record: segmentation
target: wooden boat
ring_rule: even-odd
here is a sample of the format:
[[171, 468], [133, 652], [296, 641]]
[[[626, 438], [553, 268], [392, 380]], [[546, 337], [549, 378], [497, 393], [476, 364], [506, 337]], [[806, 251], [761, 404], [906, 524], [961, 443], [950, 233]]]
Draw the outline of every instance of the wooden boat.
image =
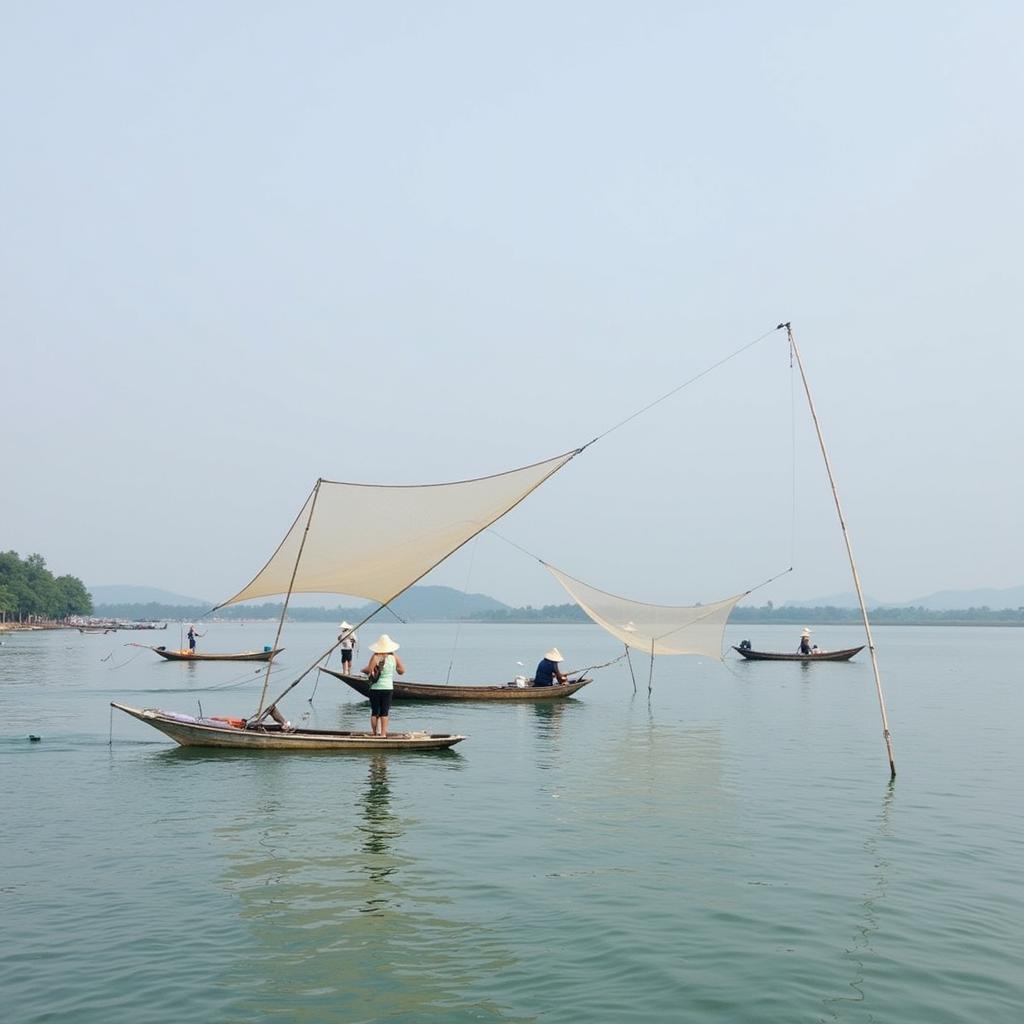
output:
[[[394, 681], [393, 698], [403, 700], [426, 700], [455, 701], [474, 700], [499, 701], [545, 701], [569, 697], [593, 680], [584, 678], [564, 684], [538, 687], [531, 685], [519, 687], [510, 684], [484, 685], [456, 685], [411, 683]], [[367, 677], [350, 675], [322, 667], [321, 670], [341, 680], [365, 697], [369, 697], [371, 682]]]
[[272, 660], [283, 648], [266, 651], [252, 651], [236, 653], [191, 653], [187, 650], [170, 650], [163, 646], [149, 648], [166, 660], [177, 661], [254, 661], [264, 662]]
[[79, 633], [87, 635], [104, 635], [115, 632], [117, 631], [116, 627], [78, 627]]
[[765, 652], [736, 646], [732, 647], [747, 660], [816, 662], [823, 661], [847, 661], [863, 649], [863, 645], [853, 648], [822, 652], [812, 654]]
[[182, 746], [242, 750], [333, 751], [432, 750], [449, 748], [466, 738], [457, 734], [436, 734], [419, 731], [391, 733], [385, 738], [366, 733], [305, 729], [284, 732], [275, 722], [255, 728], [241, 728], [207, 719], [191, 719], [185, 715], [176, 715], [157, 709], [139, 709], [111, 702], [111, 706], [160, 731]]

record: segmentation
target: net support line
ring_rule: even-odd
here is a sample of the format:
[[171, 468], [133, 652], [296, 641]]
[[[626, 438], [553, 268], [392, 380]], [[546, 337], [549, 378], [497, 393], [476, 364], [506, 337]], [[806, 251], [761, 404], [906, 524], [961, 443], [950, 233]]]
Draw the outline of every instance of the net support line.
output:
[[883, 728], [883, 734], [892, 780], [896, 774], [892, 741], [887, 715], [876, 651], [860, 580], [853, 553], [852, 545], [846, 525], [833, 472], [802, 361], [791, 323], [778, 324], [777, 330], [786, 329], [791, 350], [796, 359], [831, 488], [838, 517], [848, 556], [866, 634]]

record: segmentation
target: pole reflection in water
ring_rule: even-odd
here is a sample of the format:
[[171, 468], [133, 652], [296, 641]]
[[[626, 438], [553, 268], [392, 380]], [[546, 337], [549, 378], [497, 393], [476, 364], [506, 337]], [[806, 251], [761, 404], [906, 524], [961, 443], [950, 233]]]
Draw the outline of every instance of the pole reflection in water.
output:
[[861, 919], [857, 926], [851, 945], [844, 954], [854, 968], [854, 973], [848, 984], [851, 994], [823, 999], [830, 1020], [842, 1020], [844, 1004], [864, 1003], [868, 998], [865, 992], [866, 976], [865, 959], [874, 956], [872, 938], [880, 928], [879, 909], [888, 893], [889, 860], [881, 848], [892, 836], [890, 819], [895, 793], [895, 779], [890, 779], [886, 787], [886, 793], [875, 826], [864, 840], [863, 849], [874, 870], [872, 884], [863, 895]]

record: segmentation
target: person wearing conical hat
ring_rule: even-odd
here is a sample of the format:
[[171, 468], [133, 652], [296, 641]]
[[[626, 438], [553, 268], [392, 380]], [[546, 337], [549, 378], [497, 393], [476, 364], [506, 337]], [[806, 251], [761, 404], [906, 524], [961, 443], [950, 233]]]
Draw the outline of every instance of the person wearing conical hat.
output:
[[339, 625], [339, 643], [341, 654], [343, 674], [351, 674], [354, 651], [358, 645], [358, 639], [351, 624], [343, 620]]
[[811, 635], [809, 629], [804, 628], [801, 634], [800, 641], [797, 654], [805, 655], [809, 655], [813, 653], [810, 637]]
[[534, 678], [534, 686], [551, 686], [556, 684], [564, 684], [568, 682], [567, 676], [560, 671], [558, 666], [560, 662], [564, 660], [563, 656], [556, 646], [544, 655], [537, 667]]
[[371, 711], [371, 733], [382, 738], [387, 738], [391, 701], [393, 693], [393, 681], [395, 673], [401, 675], [405, 673], [405, 666], [396, 653], [400, 645], [395, 642], [386, 634], [382, 634], [370, 647], [371, 657], [363, 672], [371, 681], [370, 693]]

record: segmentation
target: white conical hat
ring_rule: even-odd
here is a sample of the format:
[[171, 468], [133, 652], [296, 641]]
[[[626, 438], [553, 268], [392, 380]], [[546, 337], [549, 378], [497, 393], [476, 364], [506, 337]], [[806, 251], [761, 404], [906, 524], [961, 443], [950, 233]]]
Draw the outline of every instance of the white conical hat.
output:
[[559, 662], [565, 659], [557, 647], [554, 647], [546, 653], [544, 657], [549, 660], [556, 662]]
[[371, 652], [382, 654], [392, 653], [398, 650], [400, 645], [392, 640], [388, 634], [382, 634], [369, 648]]
[[351, 624], [346, 621], [342, 621], [337, 628], [344, 630], [353, 628]]
[[805, 627], [800, 635], [804, 637], [809, 637], [811, 634], [809, 629]]

